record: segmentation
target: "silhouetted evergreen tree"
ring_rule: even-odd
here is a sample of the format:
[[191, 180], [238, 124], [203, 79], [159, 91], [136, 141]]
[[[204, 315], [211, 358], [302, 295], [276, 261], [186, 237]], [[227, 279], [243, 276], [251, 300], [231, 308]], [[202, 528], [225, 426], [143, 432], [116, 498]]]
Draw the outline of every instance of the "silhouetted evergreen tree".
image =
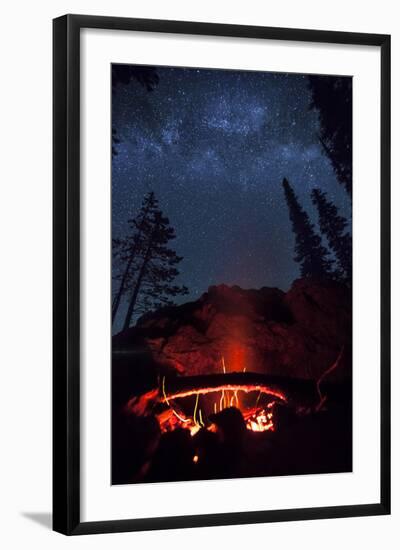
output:
[[349, 232], [345, 232], [348, 226], [347, 220], [343, 217], [339, 215], [337, 207], [331, 202], [327, 198], [325, 193], [318, 189], [312, 190], [312, 201], [316, 206], [318, 211], [320, 231], [326, 236], [329, 246], [336, 256], [337, 262], [337, 270], [336, 274], [338, 278], [346, 281], [350, 281], [352, 276], [352, 240]]
[[117, 132], [115, 128], [112, 128], [112, 157], [116, 156], [118, 153], [116, 147], [120, 142], [120, 140], [117, 136]]
[[122, 64], [112, 64], [112, 87], [114, 91], [118, 84], [128, 85], [133, 80], [135, 80], [149, 91], [153, 91], [159, 81], [159, 77], [155, 68], [151, 66], [141, 66]]
[[339, 182], [344, 185], [347, 192], [351, 195], [352, 191], [352, 79], [348, 77], [333, 77], [310, 75], [308, 79], [312, 97], [310, 108], [316, 108], [319, 112], [320, 128], [319, 139], [322, 146], [331, 163]]
[[295, 253], [294, 260], [300, 264], [300, 272], [302, 277], [330, 278], [331, 274], [331, 268], [332, 262], [328, 256], [328, 252], [321, 242], [320, 236], [315, 232], [314, 227], [307, 214], [300, 205], [297, 197], [287, 179], [284, 178], [282, 184], [284, 189], [285, 197], [289, 210], [289, 214], [295, 236]]
[[158, 211], [158, 203], [153, 192], [149, 192], [144, 198], [139, 212], [136, 218], [128, 220], [131, 232], [128, 236], [123, 239], [113, 239], [113, 254], [114, 266], [119, 264], [120, 269], [114, 276], [114, 280], [118, 282], [118, 290], [113, 300], [112, 309], [112, 324], [114, 321], [117, 313], [123, 296], [128, 290], [129, 285], [133, 283], [135, 268], [135, 260], [137, 261], [141, 249], [144, 245], [144, 233], [150, 231], [153, 220]]
[[169, 241], [175, 238], [175, 233], [168, 220], [159, 209], [157, 199], [152, 191], [145, 196], [139, 213], [137, 217], [129, 221], [131, 232], [126, 238], [113, 241], [114, 262], [119, 264], [121, 268], [115, 279], [118, 283], [118, 289], [113, 301], [113, 320], [114, 320], [124, 294], [128, 299], [128, 306], [123, 327], [126, 330], [130, 325], [134, 314], [141, 313], [165, 305], [173, 305], [171, 298], [188, 293], [186, 286], [173, 285], [174, 279], [180, 274], [176, 266], [182, 259], [168, 245]]
[[[139, 66], [120, 64], [112, 64], [112, 93], [114, 94], [116, 89], [119, 84], [128, 85], [132, 80], [136, 80], [141, 85], [149, 92], [153, 91], [159, 81], [159, 77], [154, 67], [148, 66]], [[116, 129], [113, 126], [112, 131], [112, 158], [118, 154], [116, 146], [120, 143], [120, 139], [118, 138]]]

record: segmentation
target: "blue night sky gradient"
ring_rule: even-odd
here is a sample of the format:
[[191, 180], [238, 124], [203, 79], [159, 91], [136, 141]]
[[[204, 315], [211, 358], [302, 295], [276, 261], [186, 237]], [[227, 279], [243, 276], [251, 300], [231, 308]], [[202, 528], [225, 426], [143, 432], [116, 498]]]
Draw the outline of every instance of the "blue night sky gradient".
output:
[[317, 112], [310, 109], [310, 93], [305, 75], [274, 73], [156, 67], [160, 82], [150, 93], [134, 79], [129, 85], [118, 84], [114, 92], [112, 110], [113, 124], [120, 142], [116, 147], [118, 154], [113, 160], [112, 179], [112, 199], [113, 237], [123, 237], [128, 230], [127, 220], [136, 215], [146, 192], [153, 190], [164, 213], [168, 216], [178, 236], [171, 244], [184, 259], [179, 266], [181, 273], [178, 281], [188, 286], [190, 294], [177, 300], [181, 302], [198, 298], [211, 284], [237, 284], [244, 288], [277, 287], [286, 290], [299, 275], [298, 265], [293, 261], [294, 239], [281, 183], [284, 177], [288, 178], [302, 205], [316, 223], [315, 211], [310, 199], [310, 191], [316, 186], [325, 191], [349, 220], [351, 211], [350, 200], [343, 187], [337, 181], [331, 166], [318, 141], [319, 121]]

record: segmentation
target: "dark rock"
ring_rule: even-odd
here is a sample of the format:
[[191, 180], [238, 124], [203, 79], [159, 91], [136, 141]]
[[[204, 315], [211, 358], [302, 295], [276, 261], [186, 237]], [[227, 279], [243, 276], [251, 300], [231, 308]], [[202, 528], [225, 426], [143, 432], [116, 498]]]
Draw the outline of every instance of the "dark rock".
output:
[[159, 368], [171, 369], [181, 374], [194, 375], [223, 371], [223, 358], [227, 372], [246, 370], [296, 378], [317, 379], [335, 362], [342, 348], [344, 352], [338, 368], [329, 375], [331, 379], [342, 380], [351, 374], [351, 292], [346, 286], [333, 281], [318, 281], [310, 279], [301, 279], [294, 282], [287, 294], [276, 288], [262, 288], [258, 290], [244, 290], [237, 286], [229, 287], [225, 285], [211, 287], [199, 300], [179, 306], [165, 308], [142, 317], [135, 326], [113, 337], [113, 350], [116, 355], [127, 356], [138, 353], [137, 348], [145, 349]]

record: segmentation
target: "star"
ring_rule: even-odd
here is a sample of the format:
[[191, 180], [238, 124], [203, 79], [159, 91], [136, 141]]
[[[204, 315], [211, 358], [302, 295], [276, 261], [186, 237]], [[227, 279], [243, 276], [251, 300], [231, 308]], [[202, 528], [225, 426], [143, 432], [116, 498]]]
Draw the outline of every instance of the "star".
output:
[[273, 286], [286, 290], [299, 275], [298, 265], [293, 260], [293, 235], [281, 183], [286, 176], [314, 224], [318, 221], [310, 199], [310, 191], [317, 186], [329, 195], [346, 218], [351, 218], [351, 205], [342, 185], [338, 184], [334, 171], [321, 146], [318, 136], [320, 122], [318, 112], [310, 107], [311, 99], [307, 76], [297, 74], [163, 67], [155, 67], [159, 81], [150, 92], [134, 78], [129, 84], [118, 84], [112, 96], [112, 125], [120, 142], [114, 146], [117, 151], [112, 163], [112, 237], [125, 237], [129, 227], [127, 221], [137, 214], [144, 195], [151, 190], [155, 192], [161, 209], [168, 217], [177, 234], [173, 246], [183, 259], [179, 267], [179, 284], [186, 284], [190, 294], [179, 299], [186, 301], [197, 299], [212, 284], [235, 284], [245, 287]]

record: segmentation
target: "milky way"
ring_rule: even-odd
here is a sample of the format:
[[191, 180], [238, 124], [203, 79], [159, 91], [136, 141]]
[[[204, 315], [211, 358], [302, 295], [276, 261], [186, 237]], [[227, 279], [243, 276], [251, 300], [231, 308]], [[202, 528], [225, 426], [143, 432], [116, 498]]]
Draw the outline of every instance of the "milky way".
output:
[[179, 281], [189, 287], [189, 294], [180, 301], [196, 299], [211, 285], [224, 283], [252, 289], [272, 285], [286, 290], [299, 274], [298, 265], [293, 261], [294, 239], [281, 184], [283, 177], [288, 178], [303, 206], [316, 223], [316, 217], [309, 193], [315, 186], [324, 189], [346, 217], [350, 217], [350, 203], [318, 141], [319, 124], [318, 113], [310, 108], [310, 96], [306, 76], [293, 74], [156, 67], [159, 82], [153, 91], [148, 91], [135, 80], [128, 84], [119, 83], [114, 91], [112, 108], [113, 124], [120, 142], [116, 145], [117, 153], [113, 160], [112, 183], [113, 237], [125, 236], [127, 229], [127, 220], [136, 214], [145, 193], [151, 190], [155, 192], [162, 210], [168, 216], [177, 236], [173, 246], [184, 259], [181, 263]]

